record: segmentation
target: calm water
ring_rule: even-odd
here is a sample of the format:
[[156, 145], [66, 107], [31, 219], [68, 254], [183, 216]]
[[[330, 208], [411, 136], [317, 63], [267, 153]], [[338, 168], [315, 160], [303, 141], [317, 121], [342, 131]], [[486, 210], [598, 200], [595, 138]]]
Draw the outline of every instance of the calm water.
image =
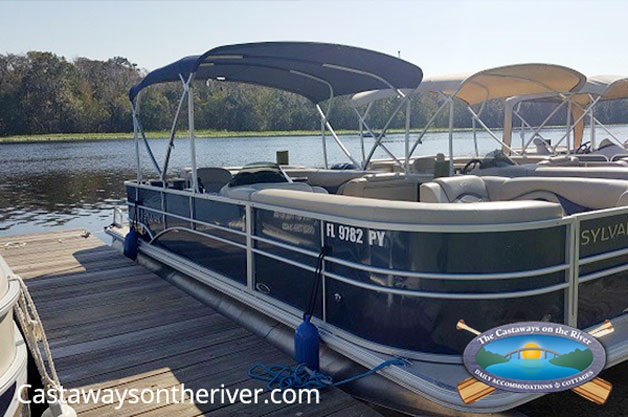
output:
[[548, 359], [512, 359], [508, 362], [489, 366], [485, 369], [495, 375], [511, 379], [531, 381], [545, 381], [551, 379], [558, 379], [574, 375], [580, 372], [578, 369], [567, 367], [553, 365]]
[[[103, 238], [102, 228], [111, 222], [113, 207], [124, 204], [123, 180], [135, 178], [135, 144], [131, 139], [106, 141], [64, 142], [21, 144], [0, 144], [0, 236], [67, 228], [84, 228]], [[275, 138], [226, 138], [197, 140], [197, 158], [199, 166], [240, 165], [257, 161], [274, 161], [276, 151], [289, 150], [291, 163], [312, 166], [323, 166], [321, 137], [279, 137]], [[447, 153], [447, 132], [427, 134], [414, 155]], [[189, 165], [189, 140], [177, 140], [170, 167], [175, 172]], [[471, 132], [456, 133], [455, 155], [473, 155], [474, 149]], [[404, 135], [390, 135], [385, 140], [386, 145], [396, 155], [403, 155]], [[342, 140], [357, 160], [361, 160], [360, 139], [354, 136], [345, 136]], [[347, 161], [333, 139], [328, 138], [329, 163]], [[499, 147], [485, 132], [478, 135], [481, 155]], [[156, 159], [163, 164], [167, 140], [150, 140]], [[142, 163], [144, 175], [156, 176], [145, 155]], [[563, 130], [548, 133], [547, 137], [561, 137]], [[628, 137], [628, 127], [619, 129], [620, 137]], [[383, 151], [378, 150], [374, 157], [387, 157]], [[373, 139], [366, 139], [368, 145]]]

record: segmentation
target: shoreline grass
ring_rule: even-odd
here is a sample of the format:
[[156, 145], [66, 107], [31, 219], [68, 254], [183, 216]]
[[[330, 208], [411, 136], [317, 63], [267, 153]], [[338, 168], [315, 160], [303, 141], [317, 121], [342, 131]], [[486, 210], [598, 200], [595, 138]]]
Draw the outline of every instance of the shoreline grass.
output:
[[[117, 133], [60, 133], [48, 134], [26, 135], [20, 135], [0, 137], [0, 143], [18, 143], [41, 142], [66, 141], [84, 141], [107, 140], [128, 140], [133, 139], [133, 132], [119, 132]], [[310, 136], [319, 135], [321, 131], [227, 131], [205, 130], [199, 130], [195, 132], [195, 137], [200, 138], [250, 137], [296, 136]], [[164, 131], [155, 131], [151, 132], [146, 132], [147, 139], [161, 139], [169, 137], [170, 132]], [[177, 131], [176, 138], [183, 138], [188, 136], [188, 131]]]
[[[119, 132], [117, 133], [59, 133], [28, 135], [0, 136], [0, 144], [5, 143], [27, 143], [50, 142], [86, 141], [107, 140], [129, 140], [133, 138], [133, 132]], [[270, 131], [231, 131], [202, 129], [195, 131], [195, 137], [201, 139], [224, 138], [269, 137], [302, 136], [321, 136], [321, 130]], [[148, 139], [160, 139], [169, 138], [170, 132], [168, 131], [153, 131], [144, 133]], [[354, 135], [358, 135], [358, 130], [337, 130], [336, 132], [339, 136]], [[449, 128], [429, 128], [428, 133], [447, 132]], [[387, 134], [401, 134], [406, 131], [403, 129], [388, 129]], [[188, 136], [188, 131], [177, 131], [176, 138], [184, 138]], [[455, 128], [454, 131], [459, 132], [472, 131], [472, 128]], [[420, 128], [411, 129], [411, 134], [415, 135], [423, 130]], [[548, 126], [547, 129], [557, 129], [563, 127], [557, 126]], [[331, 136], [330, 132], [326, 132], [326, 136]]]

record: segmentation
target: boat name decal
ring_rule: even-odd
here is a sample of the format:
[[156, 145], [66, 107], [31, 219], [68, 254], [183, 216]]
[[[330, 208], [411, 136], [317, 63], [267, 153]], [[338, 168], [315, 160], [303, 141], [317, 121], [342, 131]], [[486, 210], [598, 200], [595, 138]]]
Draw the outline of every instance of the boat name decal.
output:
[[603, 242], [619, 238], [619, 237], [627, 235], [628, 227], [628, 223], [622, 222], [600, 227], [582, 230], [580, 242], [581, 246], [586, 246], [592, 243], [594, 244], [599, 242]]
[[281, 221], [281, 229], [286, 232], [298, 233], [305, 235], [316, 235], [316, 230], [313, 223], [311, 219], [302, 216], [278, 212], [274, 211], [273, 214], [273, 218]]

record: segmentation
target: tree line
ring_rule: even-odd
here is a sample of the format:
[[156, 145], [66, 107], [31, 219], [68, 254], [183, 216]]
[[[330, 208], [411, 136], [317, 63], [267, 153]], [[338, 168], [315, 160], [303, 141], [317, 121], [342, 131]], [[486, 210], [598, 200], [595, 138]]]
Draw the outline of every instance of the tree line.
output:
[[[127, 91], [147, 73], [124, 57], [114, 57], [105, 61], [77, 58], [71, 61], [49, 52], [31, 51], [24, 55], [0, 54], [0, 136], [63, 133], [131, 132], [132, 127]], [[199, 84], [195, 91], [195, 121], [197, 128], [233, 131], [251, 131], [320, 130], [320, 119], [312, 103], [297, 95], [258, 86], [211, 81]], [[143, 127], [146, 131], [169, 130], [181, 93], [181, 86], [171, 83], [151, 87], [143, 91], [140, 110]], [[415, 128], [423, 127], [441, 104], [440, 98], [433, 93], [412, 98], [411, 125]], [[354, 109], [347, 98], [337, 98], [330, 118], [337, 129], [358, 130], [358, 120]], [[596, 117], [606, 124], [628, 123], [628, 99], [600, 104], [596, 109]], [[368, 124], [374, 128], [382, 128], [397, 104], [394, 99], [379, 101], [369, 112]], [[503, 102], [494, 100], [482, 109], [482, 118], [489, 127], [502, 127]], [[534, 124], [540, 123], [551, 110], [548, 103], [534, 103], [525, 106], [526, 118]], [[456, 127], [471, 127], [471, 116], [460, 104], [454, 115]], [[448, 112], [443, 112], [435, 121], [434, 127], [448, 127]], [[403, 110], [393, 121], [390, 127], [399, 129], [405, 125]], [[558, 112], [549, 123], [564, 124], [566, 114], [564, 110]], [[179, 128], [185, 128], [185, 117], [181, 117]]]

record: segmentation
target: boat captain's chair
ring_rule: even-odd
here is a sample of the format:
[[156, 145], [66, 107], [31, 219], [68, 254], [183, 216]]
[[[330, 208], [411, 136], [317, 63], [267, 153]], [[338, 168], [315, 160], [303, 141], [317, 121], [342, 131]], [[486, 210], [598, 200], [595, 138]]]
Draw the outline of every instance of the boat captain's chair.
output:
[[433, 156], [423, 156], [415, 159], [412, 164], [412, 173], [419, 173], [423, 174], [427, 173], [430, 174], [434, 174], [436, 163], [436, 158]]
[[205, 167], [197, 169], [197, 175], [199, 184], [206, 193], [218, 193], [222, 187], [232, 180], [233, 176], [227, 169], [216, 167]]
[[554, 153], [549, 143], [541, 137], [537, 135], [533, 141], [534, 146], [535, 144], [537, 154], [542, 155], [553, 155]]
[[235, 175], [231, 181], [220, 189], [219, 194], [225, 197], [243, 200], [250, 200], [252, 194], [265, 189], [277, 189], [301, 191], [327, 194], [326, 190], [320, 187], [313, 187], [306, 183], [290, 181], [288, 177], [277, 165], [273, 164], [260, 163], [258, 164], [252, 164], [244, 167]]

